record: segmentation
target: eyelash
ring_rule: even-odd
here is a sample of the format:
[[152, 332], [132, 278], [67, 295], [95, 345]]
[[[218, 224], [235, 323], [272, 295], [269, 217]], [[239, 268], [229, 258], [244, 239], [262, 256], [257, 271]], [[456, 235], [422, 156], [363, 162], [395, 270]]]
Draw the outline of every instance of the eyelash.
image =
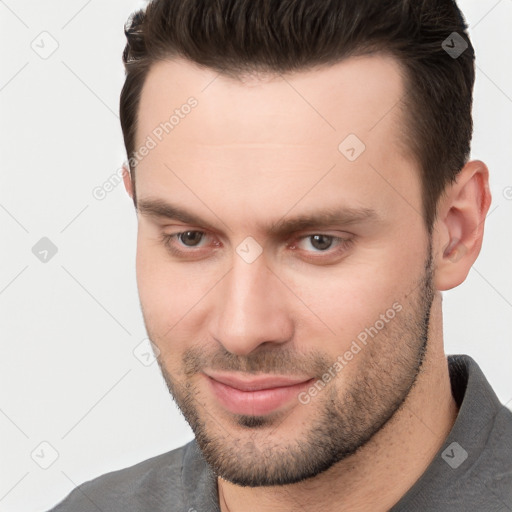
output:
[[[338, 249], [332, 250], [329, 248], [324, 251], [304, 251], [307, 253], [316, 253], [322, 255], [327, 255], [331, 257], [340, 255], [348, 250], [354, 243], [354, 238], [347, 238], [337, 237], [333, 235], [328, 235], [320, 232], [301, 236], [295, 240], [291, 247], [295, 247], [298, 242], [315, 236], [320, 235], [330, 238], [333, 243], [338, 242]], [[174, 240], [179, 240], [179, 237], [187, 232], [198, 233], [208, 236], [204, 231], [196, 230], [187, 230], [170, 234], [162, 233], [161, 240], [164, 245], [174, 256], [181, 257], [193, 256], [195, 253], [199, 253], [200, 249], [196, 249], [193, 247], [183, 250], [176, 247], [173, 243]], [[323, 256], [309, 256], [308, 258], [312, 260], [321, 260]], [[204, 238], [202, 238], [200, 242], [201, 243]], [[217, 247], [220, 244], [216, 243]]]

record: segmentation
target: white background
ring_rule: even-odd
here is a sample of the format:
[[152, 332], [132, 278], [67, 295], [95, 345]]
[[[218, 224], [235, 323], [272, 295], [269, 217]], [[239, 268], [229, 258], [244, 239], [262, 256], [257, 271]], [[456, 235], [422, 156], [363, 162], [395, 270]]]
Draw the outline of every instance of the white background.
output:
[[[125, 157], [118, 114], [118, 100], [124, 77], [121, 56], [124, 45], [123, 23], [140, 2], [129, 0], [70, 0], [64, 1], [0, 0], [0, 39], [2, 51], [0, 78], [0, 137], [1, 159], [0, 182], [0, 228], [2, 235], [0, 270], [0, 326], [1, 330], [0, 387], [0, 512], [44, 511], [65, 496], [76, 485], [108, 471], [121, 468], [179, 446], [192, 438], [192, 434], [171, 400], [156, 364], [144, 366], [132, 352], [146, 336], [139, 306], [135, 277], [136, 218], [133, 207], [121, 183], [100, 202], [91, 193], [119, 169]], [[502, 402], [512, 405], [512, 202], [504, 192], [512, 187], [512, 52], [512, 0], [464, 0], [459, 3], [466, 16], [477, 55], [477, 76], [474, 113], [475, 129], [472, 157], [485, 161], [491, 171], [492, 211], [487, 220], [483, 250], [465, 283], [444, 295], [446, 353], [468, 353], [478, 362]], [[59, 250], [46, 264], [35, 257], [31, 248], [43, 237], [48, 237]], [[32, 42], [51, 49], [52, 42], [46, 31], [58, 42], [58, 49], [45, 60], [31, 48]], [[59, 456], [47, 470], [37, 465], [51, 462], [54, 449]]]

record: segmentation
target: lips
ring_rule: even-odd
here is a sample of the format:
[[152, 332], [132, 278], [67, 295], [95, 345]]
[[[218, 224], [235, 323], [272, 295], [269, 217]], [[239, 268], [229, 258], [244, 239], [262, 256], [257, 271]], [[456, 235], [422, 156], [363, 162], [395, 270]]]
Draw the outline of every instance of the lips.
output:
[[222, 407], [235, 414], [248, 415], [266, 415], [294, 401], [298, 404], [297, 397], [300, 392], [310, 384], [313, 379], [306, 377], [272, 376], [261, 376], [245, 378], [239, 375], [225, 373], [221, 374], [208, 372], [205, 376], [211, 391]]

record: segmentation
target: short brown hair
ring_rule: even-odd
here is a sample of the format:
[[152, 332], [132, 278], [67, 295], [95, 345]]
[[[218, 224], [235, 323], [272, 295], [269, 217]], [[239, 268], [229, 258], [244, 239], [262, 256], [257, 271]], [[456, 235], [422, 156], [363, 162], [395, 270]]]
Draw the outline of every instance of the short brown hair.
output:
[[[298, 72], [324, 65], [334, 64], [350, 56], [384, 53], [390, 54], [397, 59], [405, 73], [406, 93], [403, 101], [405, 117], [402, 129], [405, 145], [420, 167], [423, 196], [423, 215], [426, 227], [430, 235], [435, 220], [437, 203], [446, 186], [454, 180], [469, 158], [473, 127], [471, 111], [474, 80], [474, 50], [467, 33], [467, 25], [455, 0], [151, 0], [146, 7], [132, 14], [124, 27], [127, 41], [123, 54], [126, 77], [120, 100], [120, 118], [129, 163], [134, 153], [138, 109], [143, 85], [151, 65], [158, 61], [180, 57], [232, 77], [254, 74]], [[456, 58], [445, 51], [443, 42], [447, 40], [453, 45], [452, 32], [458, 33], [458, 42], [469, 46]], [[135, 167], [130, 164], [135, 203]]]

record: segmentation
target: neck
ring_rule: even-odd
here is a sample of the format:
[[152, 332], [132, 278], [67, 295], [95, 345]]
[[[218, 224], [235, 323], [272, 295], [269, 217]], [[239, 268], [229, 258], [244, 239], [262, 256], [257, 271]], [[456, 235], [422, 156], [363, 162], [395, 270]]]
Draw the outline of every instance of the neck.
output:
[[247, 510], [259, 512], [287, 512], [305, 507], [312, 512], [345, 510], [349, 509], [354, 512], [372, 510], [376, 512], [385, 512], [395, 505], [425, 471], [444, 442], [454, 424], [458, 410], [452, 395], [446, 356], [443, 351], [441, 297], [437, 296], [432, 305], [428, 348], [422, 367], [415, 384], [401, 407], [382, 429], [369, 441], [355, 453], [315, 477], [296, 484], [276, 487], [241, 487], [219, 478], [218, 485], [221, 512], [241, 512]]

